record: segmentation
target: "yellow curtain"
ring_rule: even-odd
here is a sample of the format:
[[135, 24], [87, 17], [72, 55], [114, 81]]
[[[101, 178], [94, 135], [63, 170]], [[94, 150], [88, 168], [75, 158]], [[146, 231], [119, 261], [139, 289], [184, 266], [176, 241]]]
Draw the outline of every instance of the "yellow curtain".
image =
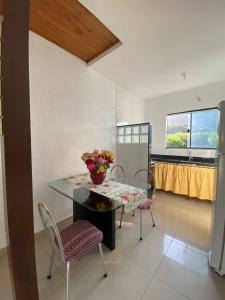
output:
[[200, 199], [209, 200], [214, 201], [215, 197], [214, 191], [216, 174], [216, 168], [210, 167], [203, 167], [194, 165], [186, 164], [177, 164], [160, 162], [156, 162], [155, 167], [155, 173], [156, 189], [162, 189], [166, 191], [171, 191], [178, 194], [186, 195], [192, 197], [196, 197]]

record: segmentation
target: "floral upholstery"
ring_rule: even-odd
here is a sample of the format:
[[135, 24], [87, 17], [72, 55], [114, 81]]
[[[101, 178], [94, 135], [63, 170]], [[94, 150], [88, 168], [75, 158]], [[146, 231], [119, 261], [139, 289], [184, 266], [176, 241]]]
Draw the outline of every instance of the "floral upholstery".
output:
[[60, 233], [64, 249], [64, 253], [67, 261], [73, 262], [74, 261], [78, 261], [79, 259], [87, 254], [101, 243], [103, 238], [103, 233], [90, 223], [85, 220], [79, 220], [63, 230]]
[[152, 200], [147, 198], [146, 201], [138, 206], [139, 209], [149, 209], [150, 207], [151, 204], [152, 206]]
[[137, 207], [140, 209], [149, 209], [152, 204], [153, 204], [153, 200], [155, 196], [155, 190], [154, 185], [151, 189], [151, 190], [148, 191], [148, 194], [149, 198], [145, 198], [147, 199]]

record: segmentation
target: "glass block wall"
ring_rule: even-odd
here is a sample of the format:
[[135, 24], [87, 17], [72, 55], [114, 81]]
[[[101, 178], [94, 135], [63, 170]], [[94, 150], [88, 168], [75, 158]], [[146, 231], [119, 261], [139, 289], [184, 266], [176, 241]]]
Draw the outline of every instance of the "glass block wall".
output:
[[120, 144], [126, 143], [139, 144], [148, 143], [149, 141], [149, 124], [133, 124], [135, 125], [130, 125], [118, 126], [117, 129], [117, 143]]

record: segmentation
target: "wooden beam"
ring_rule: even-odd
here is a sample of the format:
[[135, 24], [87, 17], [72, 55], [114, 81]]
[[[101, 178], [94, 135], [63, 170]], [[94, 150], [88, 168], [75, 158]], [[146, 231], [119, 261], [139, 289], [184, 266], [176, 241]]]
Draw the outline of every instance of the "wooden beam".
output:
[[78, 1], [76, 0], [31, 0], [30, 17], [30, 29], [34, 32], [40, 35], [78, 57], [87, 62], [89, 62], [120, 42], [118, 38], [99, 20]]
[[[77, 0], [30, 0], [30, 30], [41, 36], [88, 63], [101, 56], [105, 53], [109, 53], [109, 49], [116, 49], [114, 47], [122, 44], [118, 38], [98, 19]], [[2, 14], [4, 0], [0, 0], [0, 14]]]
[[3, 122], [3, 166], [4, 196], [6, 219], [7, 242], [13, 291], [15, 300], [39, 300], [38, 294], [34, 242], [33, 210], [32, 187], [31, 146], [30, 119], [29, 78], [29, 43], [28, 39], [29, 33], [29, 0], [8, 0], [4, 2], [2, 33], [1, 53], [2, 57], [1, 70], [2, 79], [1, 83]]
[[3, 12], [3, 6], [4, 0], [0, 0], [0, 13], [2, 16]]

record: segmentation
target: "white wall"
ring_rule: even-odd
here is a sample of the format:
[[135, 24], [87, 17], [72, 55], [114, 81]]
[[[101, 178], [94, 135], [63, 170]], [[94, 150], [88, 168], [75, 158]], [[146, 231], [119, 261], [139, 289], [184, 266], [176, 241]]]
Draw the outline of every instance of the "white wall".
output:
[[[156, 154], [179, 155], [187, 155], [187, 150], [183, 149], [165, 149], [166, 114], [204, 108], [208, 108], [217, 106], [220, 101], [225, 99], [225, 82], [219, 82], [199, 87], [170, 94], [159, 97], [154, 99], [146, 100], [146, 116], [145, 114], [146, 121], [151, 122], [153, 125], [152, 153]], [[215, 150], [199, 150], [195, 149], [197, 150], [192, 150], [192, 156], [200, 156], [211, 157], [215, 156]], [[203, 101], [196, 101], [199, 96]]]
[[[134, 104], [138, 98], [118, 86], [118, 96], [116, 85], [111, 81], [103, 77], [91, 69], [83, 62], [62, 49], [31, 32], [30, 37], [30, 85], [31, 119], [33, 186], [34, 214], [35, 232], [43, 228], [37, 211], [37, 202], [44, 201], [54, 213], [57, 221], [72, 215], [72, 201], [49, 189], [47, 184], [52, 180], [69, 176], [87, 170], [80, 158], [82, 152], [92, 150], [94, 148], [115, 150], [115, 138], [116, 110], [117, 100], [122, 109], [127, 109], [123, 115], [127, 121], [133, 122], [132, 115], [136, 118], [134, 122], [140, 122], [136, 114], [129, 113], [125, 104], [130, 101]], [[0, 183], [0, 248], [6, 246], [2, 192], [2, 186]], [[140, 114], [144, 120], [144, 112], [140, 108]]]
[[72, 201], [61, 196], [48, 188], [48, 182], [55, 179], [73, 175], [77, 173], [86, 171], [86, 167], [80, 158], [82, 152], [96, 149], [110, 149], [114, 150], [114, 132], [116, 113], [116, 91], [115, 84], [101, 76], [94, 71], [87, 68], [86, 64], [58, 47], [34, 34], [30, 32], [30, 89], [31, 111], [32, 150], [33, 176], [33, 180], [35, 219], [35, 231], [39, 230], [41, 227], [40, 219], [37, 213], [37, 202], [44, 201], [51, 208], [55, 211], [57, 220], [62, 219], [72, 214]]
[[145, 118], [145, 101], [142, 99], [134, 95], [123, 88], [118, 86], [117, 91], [117, 122], [120, 123], [125, 123], [129, 124], [133, 123], [140, 123], [144, 122]]
[[[39, 231], [42, 227], [37, 211], [37, 203], [41, 201], [45, 202], [55, 213], [57, 220], [63, 219], [68, 216], [72, 215], [72, 201], [61, 196], [48, 188], [48, 182], [55, 179], [72, 175], [77, 173], [87, 171], [80, 157], [83, 151], [93, 150], [93, 148], [106, 149], [112, 149], [114, 152], [114, 131], [116, 116], [116, 87], [113, 82], [101, 76], [94, 71], [89, 69], [85, 63], [51, 43], [43, 39], [34, 33], [30, 33], [30, 90], [31, 112], [32, 152], [33, 176], [34, 214], [35, 231]], [[5, 238], [3, 212], [3, 202], [1, 196], [0, 203], [0, 248], [5, 246]]]

